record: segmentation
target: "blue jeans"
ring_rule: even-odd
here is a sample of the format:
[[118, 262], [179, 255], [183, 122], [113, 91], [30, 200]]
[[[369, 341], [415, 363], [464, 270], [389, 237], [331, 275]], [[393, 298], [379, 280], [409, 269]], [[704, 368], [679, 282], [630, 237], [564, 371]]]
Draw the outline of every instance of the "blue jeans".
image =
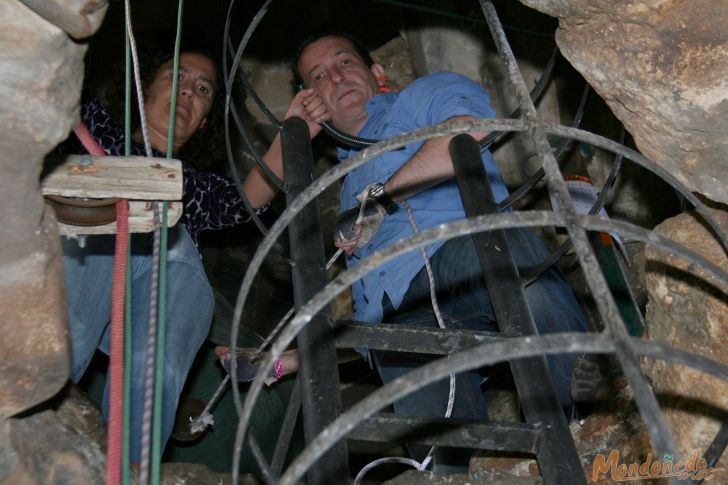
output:
[[[438, 303], [447, 327], [468, 330], [498, 331], [494, 313], [471, 236], [465, 236], [446, 242], [435, 254], [431, 261], [436, 283]], [[573, 294], [562, 274], [553, 267], [525, 289], [525, 293], [539, 333], [588, 331], [587, 323]], [[412, 281], [399, 309], [395, 310], [385, 293], [383, 301], [384, 321], [426, 327], [438, 327], [431, 305], [429, 282], [424, 267]], [[445, 378], [401, 399], [394, 404], [395, 411], [404, 415], [417, 416], [444, 416], [447, 405], [449, 389], [449, 378]], [[475, 370], [457, 375], [453, 418], [487, 420], [487, 407], [479, 385], [484, 381], [482, 371]], [[512, 253], [521, 274], [525, 275], [549, 255], [540, 239], [528, 230], [513, 229], [506, 231]], [[382, 380], [386, 383], [437, 357], [419, 354], [409, 354], [385, 351], [374, 351], [375, 361]], [[571, 380], [576, 354], [563, 354], [547, 358], [558, 396], [565, 410], [572, 406]]]
[[[166, 444], [172, 429], [179, 397], [196, 354], [209, 332], [214, 308], [214, 297], [205, 273], [199, 253], [186, 230], [179, 225], [169, 229], [167, 277], [166, 332], [162, 414], [162, 447]], [[109, 353], [110, 321], [115, 236], [88, 236], [85, 247], [81, 249], [76, 241], [62, 237], [70, 332], [73, 357], [72, 380], [77, 383], [83, 375], [96, 349]], [[139, 462], [143, 403], [152, 262], [152, 237], [148, 234], [138, 234], [131, 237], [132, 319], [132, 352], [130, 450], [132, 462]], [[107, 378], [102, 405], [103, 416], [108, 419], [108, 399], [109, 383]]]

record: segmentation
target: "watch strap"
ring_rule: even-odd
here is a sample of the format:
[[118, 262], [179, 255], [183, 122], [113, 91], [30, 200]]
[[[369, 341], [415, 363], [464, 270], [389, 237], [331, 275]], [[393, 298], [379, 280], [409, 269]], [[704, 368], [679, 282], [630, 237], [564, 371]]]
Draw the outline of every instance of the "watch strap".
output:
[[371, 187], [370, 193], [373, 199], [383, 207], [388, 214], [392, 214], [396, 212], [399, 208], [398, 204], [384, 191], [384, 187], [382, 183], [376, 183]]

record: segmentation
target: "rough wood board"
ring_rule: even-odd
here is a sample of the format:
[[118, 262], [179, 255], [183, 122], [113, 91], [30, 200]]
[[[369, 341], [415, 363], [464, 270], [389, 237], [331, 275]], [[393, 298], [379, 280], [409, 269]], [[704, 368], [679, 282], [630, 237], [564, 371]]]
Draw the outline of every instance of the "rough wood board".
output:
[[[115, 157], [111, 156], [93, 157], [86, 155], [71, 155], [41, 180], [43, 195], [59, 195], [67, 197], [82, 197], [95, 198], [118, 197], [133, 200], [181, 200], [183, 187], [182, 165], [179, 160], [130, 156], [131, 157]], [[83, 159], [89, 159], [93, 162], [89, 165], [82, 165], [78, 162]]]

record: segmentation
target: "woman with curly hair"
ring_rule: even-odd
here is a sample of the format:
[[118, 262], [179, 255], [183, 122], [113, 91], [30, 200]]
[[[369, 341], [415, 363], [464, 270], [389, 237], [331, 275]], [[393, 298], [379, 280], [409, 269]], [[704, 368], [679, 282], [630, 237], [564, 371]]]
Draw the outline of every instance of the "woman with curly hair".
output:
[[[191, 164], [183, 162], [184, 184], [183, 215], [179, 224], [169, 230], [167, 274], [167, 304], [162, 417], [162, 446], [170, 435], [180, 394], [195, 356], [209, 331], [214, 308], [214, 298], [196, 246], [200, 232], [209, 229], [219, 229], [248, 221], [250, 217], [234, 182], [217, 174], [196, 169]], [[114, 247], [114, 235], [87, 236], [83, 247], [74, 240], [62, 237], [73, 359], [72, 380], [77, 383], [85, 372], [96, 349], [109, 353], [110, 314]], [[148, 234], [136, 234], [131, 237], [132, 319], [131, 429], [130, 438], [131, 462], [139, 462], [149, 310], [150, 289], [152, 266], [152, 237]], [[206, 128], [219, 86], [218, 71], [210, 57], [198, 51], [185, 51], [179, 57], [178, 92], [176, 105], [173, 149], [176, 157], [195, 134]], [[149, 140], [154, 156], [162, 157], [166, 150], [172, 97], [173, 61], [169, 59], [159, 65], [145, 91], [144, 109], [147, 121]], [[83, 102], [82, 119], [108, 155], [124, 155], [125, 136], [98, 101], [90, 98]], [[252, 207], [261, 213], [275, 194], [275, 189], [256, 166], [243, 181], [242, 188]], [[280, 143], [277, 139], [263, 158], [277, 176], [282, 177]], [[140, 127], [132, 134], [131, 155], [146, 155]], [[83, 149], [69, 141], [63, 151], [70, 153], [83, 153]], [[102, 405], [103, 416], [108, 417], [108, 381]]]

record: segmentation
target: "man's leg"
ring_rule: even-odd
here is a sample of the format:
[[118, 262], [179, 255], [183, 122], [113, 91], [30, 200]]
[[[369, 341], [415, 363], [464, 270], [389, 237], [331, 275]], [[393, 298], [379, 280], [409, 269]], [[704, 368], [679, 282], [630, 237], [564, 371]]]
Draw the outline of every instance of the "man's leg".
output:
[[[461, 245], [452, 241], [443, 246], [431, 259], [437, 293], [437, 299], [443, 315], [445, 325], [449, 328], [464, 328], [496, 331], [497, 327], [492, 322], [492, 310], [488, 300], [481, 296], [482, 305], [475, 301], [475, 291], [483, 285], [476, 284], [480, 273], [473, 261], [457, 255]], [[399, 308], [394, 310], [386, 294], [383, 301], [385, 322], [437, 329], [438, 325], [431, 303], [429, 278], [424, 267], [414, 278]], [[401, 399], [394, 404], [395, 411], [404, 415], [417, 416], [444, 416], [448, 406], [450, 379], [445, 378]], [[481, 420], [487, 419], [487, 407], [480, 388], [484, 378], [479, 370], [458, 374], [456, 381], [454, 406], [451, 417]], [[382, 380], [386, 383], [441, 356], [395, 352], [374, 351], [375, 359]], [[477, 322], [473, 325], [460, 325], [460, 319]]]
[[[442, 246], [431, 260], [437, 288], [437, 298], [447, 326], [451, 328], [492, 331], [498, 331], [491, 302], [471, 237], [461, 237], [449, 241]], [[539, 333], [587, 331], [588, 327], [576, 300], [564, 277], [556, 268], [552, 268], [526, 289], [526, 296]], [[430, 302], [428, 281], [424, 267], [412, 282], [400, 308], [387, 318], [387, 310], [391, 305], [385, 296], [385, 322], [404, 323], [434, 327], [436, 323]], [[548, 251], [537, 236], [525, 229], [507, 230], [507, 235], [515, 261], [522, 276], [538, 265], [548, 256]], [[559, 398], [566, 409], [571, 405], [570, 381], [576, 355], [560, 355], [547, 357]], [[382, 378], [391, 380], [427, 360], [425, 356], [404, 360], [403, 354], [389, 353], [385, 357]], [[414, 395], [409, 398], [411, 405], [399, 404], [400, 410], [406, 405], [418, 410], [431, 405]], [[480, 405], [468, 396], [467, 400], [479, 407], [465, 412], [464, 416], [481, 416]], [[442, 399], [432, 398], [433, 406], [440, 406]], [[380, 352], [375, 352], [378, 362], [383, 359]]]
[[[552, 267], [524, 290], [537, 328], [540, 334], [567, 332], [588, 332], [589, 327], [578, 303], [564, 276], [556, 267]], [[522, 277], [527, 275], [548, 257], [549, 253], [542, 241], [533, 233], [525, 229], [507, 230], [510, 246]], [[577, 358], [576, 354], [549, 355], [547, 359], [558, 397], [568, 414], [573, 402], [571, 391], [571, 383], [574, 366]]]
[[[166, 330], [161, 434], [163, 448], [169, 438], [173, 424], [179, 397], [196, 354], [208, 334], [214, 309], [214, 297], [202, 265], [199, 253], [186, 230], [179, 225], [169, 231], [166, 304]], [[149, 300], [151, 283], [152, 260], [147, 237], [139, 236], [134, 238], [132, 261], [132, 348], [131, 413], [131, 461], [139, 461], [143, 407], [149, 312]], [[108, 381], [104, 393], [103, 410], [106, 417], [108, 410]], [[108, 331], [102, 340], [102, 350], [108, 352]]]
[[[458, 254], [462, 245], [451, 242], [443, 246], [431, 260], [436, 283], [438, 301], [446, 328], [470, 328], [459, 324], [458, 316], [474, 324], [472, 328], [482, 330], [498, 330], [492, 320], [492, 309], [488, 300], [482, 295], [473, 295], [484, 286], [477, 283], [481, 273], [473, 260]], [[429, 279], [424, 267], [413, 280], [399, 309], [395, 311], [385, 294], [384, 303], [385, 322], [436, 328], [438, 324], [432, 308]], [[484, 374], [478, 370], [456, 374], [453, 407], [451, 417], [483, 421], [488, 419], [486, 403], [481, 390]], [[445, 378], [399, 400], [393, 404], [397, 414], [428, 417], [444, 417], [449, 404], [450, 378]], [[383, 382], [387, 383], [404, 374], [439, 357], [431, 355], [374, 351], [377, 367]], [[437, 447], [434, 457], [434, 470], [440, 474], [467, 473], [469, 460], [474, 450], [458, 448]], [[430, 448], [425, 446], [407, 445], [414, 459], [422, 460]]]
[[[485, 281], [480, 271], [475, 247], [470, 236], [449, 241], [438, 252], [433, 260], [442, 285], [439, 290], [438, 298], [442, 300], [440, 305], [454, 326], [461, 329], [484, 330], [498, 330], [493, 325], [494, 315]], [[588, 325], [570, 287], [561, 272], [553, 267], [525, 289], [525, 294], [539, 334], [588, 331]], [[506, 234], [513, 257], [521, 276], [527, 275], [548, 257], [549, 253], [542, 241], [531, 231], [524, 229], [510, 229]], [[568, 411], [572, 404], [571, 389], [571, 378], [576, 358], [576, 354], [548, 355], [547, 359], [557, 393], [563, 407]], [[458, 289], [452, 298], [446, 290], [447, 286]], [[467, 267], [466, 260], [475, 269]]]

